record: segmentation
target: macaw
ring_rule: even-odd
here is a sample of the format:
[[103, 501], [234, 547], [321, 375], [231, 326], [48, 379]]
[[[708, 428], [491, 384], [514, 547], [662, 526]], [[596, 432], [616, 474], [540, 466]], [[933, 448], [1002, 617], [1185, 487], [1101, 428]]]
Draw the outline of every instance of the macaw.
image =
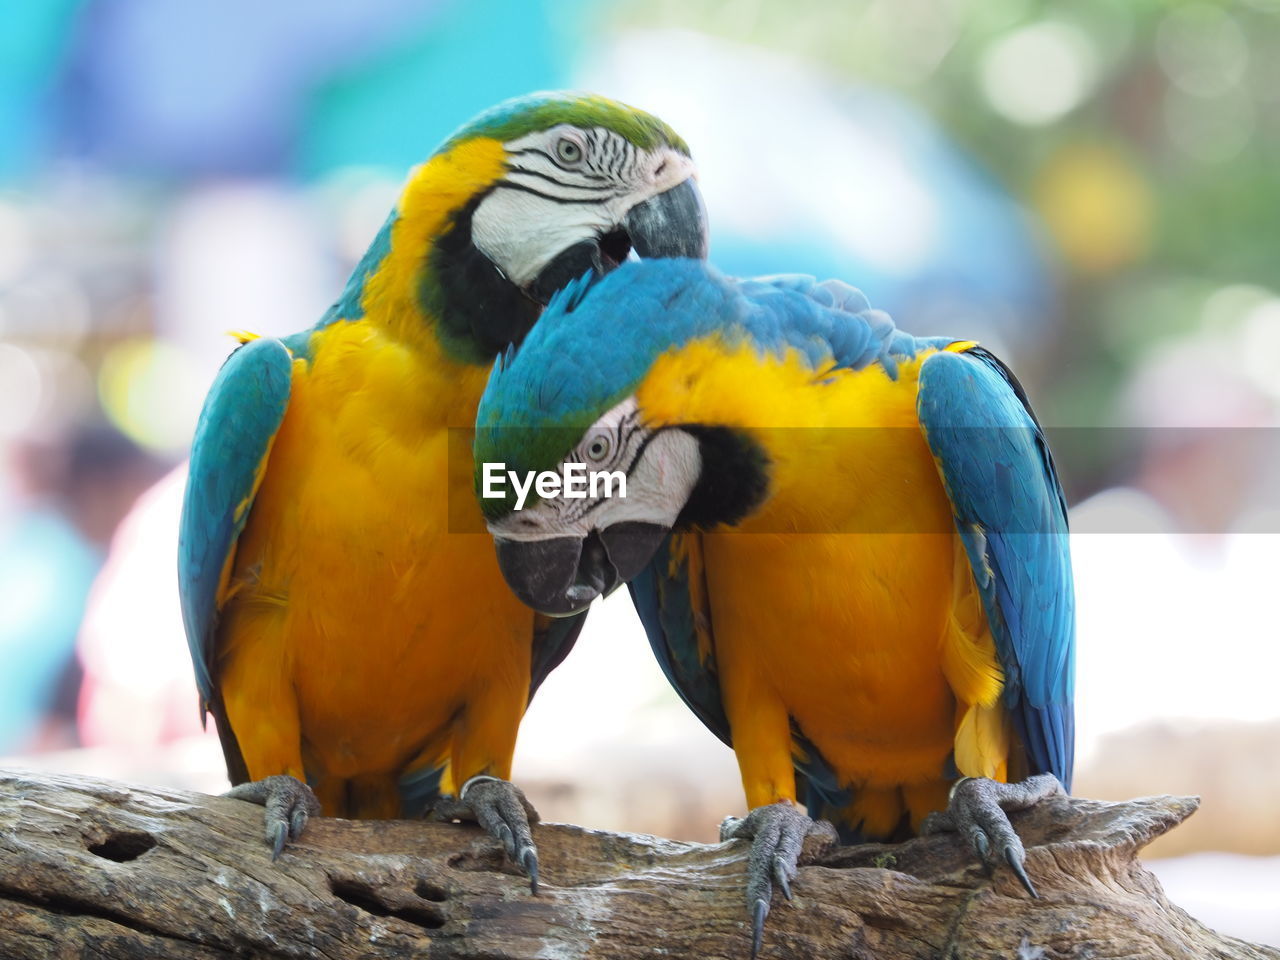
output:
[[687, 145], [654, 116], [597, 96], [551, 92], [512, 100], [483, 113], [450, 137], [408, 180], [397, 204], [335, 303], [313, 328], [278, 339], [246, 335], [215, 378], [196, 429], [182, 518], [179, 562], [182, 609], [203, 709], [214, 714], [233, 788], [229, 795], [262, 804], [274, 856], [319, 812], [346, 817], [475, 816], [537, 884], [537, 859], [523, 794], [509, 783], [517, 727], [531, 695], [573, 646], [583, 620], [539, 617], [513, 598], [503, 581], [470, 492], [470, 428], [493, 357], [526, 334], [552, 293], [585, 270], [605, 273], [630, 256], [704, 256], [707, 225]]
[[555, 296], [530, 335], [495, 366], [479, 406], [474, 451], [477, 491], [504, 575], [522, 601], [551, 616], [573, 615], [626, 580], [660, 665], [686, 703], [737, 755], [750, 814], [726, 821], [721, 836], [753, 839], [747, 892], [757, 950], [775, 882], [788, 898], [805, 835], [824, 833], [795, 804], [836, 825], [843, 840], [895, 839], [923, 830], [959, 830], [985, 862], [998, 851], [1033, 895], [1021, 844], [1004, 811], [1029, 805], [1069, 785], [1072, 771], [1074, 614], [1065, 504], [1045, 438], [1015, 377], [996, 357], [972, 341], [910, 337], [846, 283], [801, 277], [731, 280], [701, 261], [673, 259], [628, 264], [596, 283], [585, 277]]

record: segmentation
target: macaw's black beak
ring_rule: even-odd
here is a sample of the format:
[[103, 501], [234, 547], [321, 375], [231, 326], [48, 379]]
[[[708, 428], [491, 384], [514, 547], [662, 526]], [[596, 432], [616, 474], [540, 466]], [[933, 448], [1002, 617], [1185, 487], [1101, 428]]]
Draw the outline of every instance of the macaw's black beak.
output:
[[559, 537], [530, 541], [514, 541], [495, 537], [498, 562], [507, 583], [522, 602], [541, 613], [553, 616], [566, 616], [580, 612], [598, 597], [606, 595], [641, 572], [668, 533], [668, 527], [652, 523], [627, 521], [593, 532], [585, 538]]
[[637, 254], [642, 258], [682, 258], [705, 259], [708, 252], [708, 229], [705, 205], [693, 178], [689, 177], [678, 185], [633, 207], [624, 218], [623, 225]]
[[558, 254], [529, 285], [526, 291], [530, 297], [545, 305], [556, 291], [589, 272], [601, 277], [614, 269], [627, 259], [633, 249], [642, 258], [689, 258], [706, 259], [708, 247], [708, 230], [705, 206], [694, 179], [690, 177], [678, 185], [632, 207], [617, 227], [601, 236], [575, 244]]

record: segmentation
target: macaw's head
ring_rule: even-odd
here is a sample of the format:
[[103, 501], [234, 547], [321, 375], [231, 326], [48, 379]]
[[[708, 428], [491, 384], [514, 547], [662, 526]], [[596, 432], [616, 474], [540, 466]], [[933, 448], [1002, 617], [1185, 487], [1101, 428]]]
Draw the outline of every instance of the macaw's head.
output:
[[761, 502], [767, 491], [768, 457], [744, 434], [699, 412], [700, 370], [716, 362], [746, 305], [736, 286], [697, 260], [663, 260], [630, 264], [596, 283], [591, 277], [572, 283], [555, 297], [526, 340], [496, 363], [478, 409], [474, 454], [476, 491], [507, 582], [522, 602], [550, 616], [573, 614], [641, 572], [670, 530], [735, 523]]
[[520, 342], [554, 292], [586, 271], [603, 276], [634, 253], [640, 257], [706, 257], [707, 223], [687, 145], [671, 128], [653, 116], [603, 97], [569, 93], [542, 93], [511, 100], [486, 111], [455, 133], [412, 177], [402, 197], [391, 242], [425, 236], [429, 245], [417, 284], [420, 304], [438, 322], [442, 342], [460, 359], [485, 363], [509, 344]]

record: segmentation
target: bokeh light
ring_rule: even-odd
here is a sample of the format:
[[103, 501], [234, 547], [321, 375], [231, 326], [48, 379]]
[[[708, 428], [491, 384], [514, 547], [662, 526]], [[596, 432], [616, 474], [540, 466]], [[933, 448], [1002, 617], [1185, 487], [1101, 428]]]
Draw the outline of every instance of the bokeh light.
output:
[[1168, 91], [1164, 104], [1164, 119], [1171, 141], [1187, 155], [1205, 163], [1221, 163], [1237, 156], [1250, 142], [1256, 124], [1254, 103], [1245, 92], [1234, 88], [1223, 93], [1207, 97], [1191, 95], [1174, 88]]
[[1098, 61], [1089, 37], [1080, 29], [1068, 23], [1048, 21], [1024, 27], [995, 41], [986, 55], [981, 68], [982, 89], [990, 103], [1004, 116], [1017, 123], [1034, 126], [1050, 123], [1076, 107], [1087, 97], [1097, 80]]
[[98, 380], [99, 395], [105, 412], [121, 431], [143, 446], [162, 452], [182, 450], [189, 444], [202, 400], [198, 367], [183, 349], [167, 342], [149, 339], [126, 340], [113, 346], [102, 359]]
[[1273, 297], [1252, 307], [1243, 318], [1240, 329], [1240, 344], [1243, 369], [1260, 390], [1264, 390], [1280, 401], [1280, 297]]
[[0, 436], [13, 436], [21, 434], [33, 425], [45, 389], [40, 371], [30, 352], [12, 344], [0, 343]]
[[1176, 5], [1161, 19], [1157, 30], [1155, 46], [1158, 61], [1166, 74], [1178, 88], [1194, 96], [1207, 98], [1219, 96], [1238, 84], [1248, 68], [1250, 56], [1249, 48], [1239, 24], [1222, 5], [1201, 2]]
[[1034, 195], [1036, 208], [1069, 265], [1088, 273], [1103, 273], [1129, 264], [1146, 254], [1152, 215], [1152, 197], [1139, 169], [1125, 153], [1108, 145], [1088, 142], [1068, 144], [1053, 154], [1040, 173]]

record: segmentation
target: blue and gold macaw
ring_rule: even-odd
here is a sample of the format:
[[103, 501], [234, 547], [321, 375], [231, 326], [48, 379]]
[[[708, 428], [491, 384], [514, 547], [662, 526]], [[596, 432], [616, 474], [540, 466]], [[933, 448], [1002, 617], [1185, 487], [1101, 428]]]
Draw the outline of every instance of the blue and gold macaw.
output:
[[[1002, 363], [974, 342], [910, 337], [845, 283], [798, 277], [736, 281], [695, 260], [656, 260], [627, 265], [595, 284], [584, 278], [553, 300], [527, 339], [495, 367], [479, 407], [474, 456], [481, 501], [506, 579], [525, 603], [548, 614], [570, 615], [626, 580], [661, 666], [688, 705], [737, 754], [750, 812], [723, 833], [754, 839], [748, 890], [757, 947], [775, 882], [788, 894], [802, 842], [815, 825], [794, 804], [835, 823], [845, 840], [891, 839], [923, 830], [960, 830], [984, 859], [999, 852], [1027, 886], [1023, 849], [1004, 811], [1028, 805], [1070, 783], [1073, 751], [1073, 598], [1063, 495], [1043, 435], [1018, 382]], [[560, 471], [561, 481], [529, 490], [520, 510], [510, 492], [528, 471]], [[566, 463], [582, 464], [576, 482], [563, 481]]]
[[508, 782], [519, 721], [533, 692], [573, 645], [583, 620], [537, 617], [507, 590], [487, 538], [464, 533], [468, 517], [482, 530], [470, 489], [470, 429], [493, 356], [524, 337], [552, 293], [585, 270], [603, 274], [630, 256], [705, 256], [705, 220], [686, 143], [657, 118], [599, 96], [538, 94], [501, 104], [462, 128], [412, 174], [395, 208], [333, 308], [311, 329], [279, 339], [250, 337], [226, 362], [209, 393], [195, 436], [181, 527], [180, 576], [183, 614], [203, 705], [215, 715], [235, 796], [263, 804], [275, 854], [317, 812], [350, 817], [473, 814], [536, 880], [536, 860], [522, 795]]

